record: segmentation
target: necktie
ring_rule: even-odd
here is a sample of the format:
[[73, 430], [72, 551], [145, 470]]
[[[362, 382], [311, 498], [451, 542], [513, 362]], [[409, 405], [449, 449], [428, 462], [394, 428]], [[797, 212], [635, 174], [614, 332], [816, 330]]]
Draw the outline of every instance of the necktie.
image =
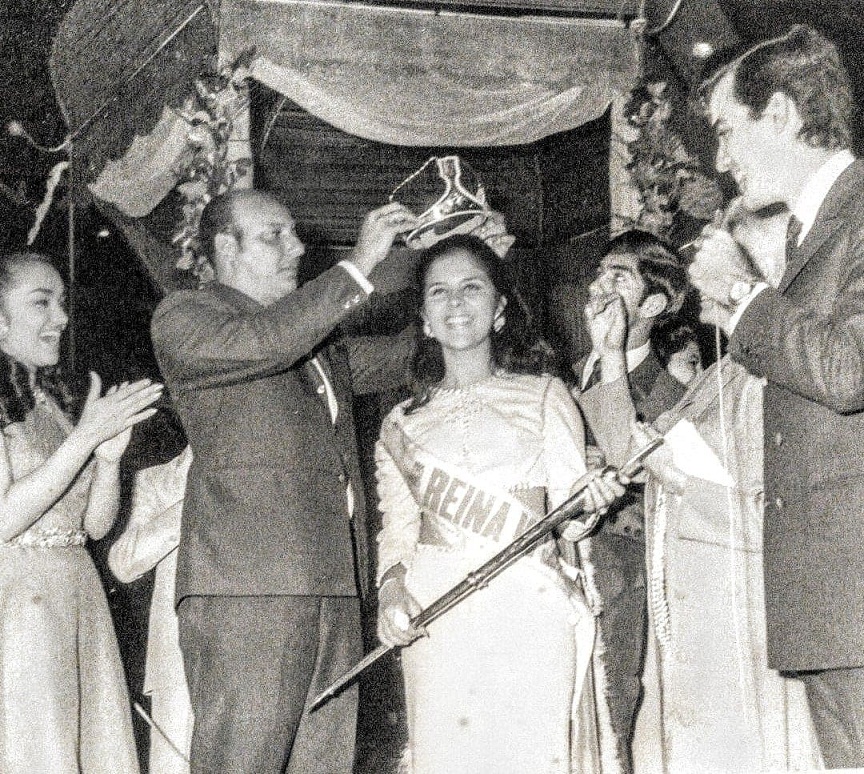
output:
[[802, 228], [802, 222], [793, 214], [791, 216], [787, 225], [787, 229], [785, 249], [787, 259], [791, 253], [798, 248], [798, 241]]
[[601, 378], [601, 362], [599, 356], [594, 362], [590, 373], [586, 381], [582, 390], [586, 391], [600, 382]]
[[326, 359], [321, 352], [308, 359], [307, 364], [314, 384], [316, 384], [316, 391], [323, 401], [328, 410], [332, 421], [335, 426], [338, 413], [338, 404], [332, 384], [332, 375]]

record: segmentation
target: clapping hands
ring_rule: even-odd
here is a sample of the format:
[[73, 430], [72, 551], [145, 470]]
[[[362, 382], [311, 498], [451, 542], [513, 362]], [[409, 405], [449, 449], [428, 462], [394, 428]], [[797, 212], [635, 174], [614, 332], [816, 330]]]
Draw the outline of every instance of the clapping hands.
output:
[[162, 396], [163, 385], [146, 379], [130, 383], [126, 382], [110, 387], [102, 396], [102, 381], [96, 373], [91, 372], [89, 392], [80, 418], [74, 432], [92, 447], [97, 457], [105, 461], [117, 462], [127, 447], [131, 434], [131, 428], [136, 424], [152, 416], [157, 410], [151, 406]]

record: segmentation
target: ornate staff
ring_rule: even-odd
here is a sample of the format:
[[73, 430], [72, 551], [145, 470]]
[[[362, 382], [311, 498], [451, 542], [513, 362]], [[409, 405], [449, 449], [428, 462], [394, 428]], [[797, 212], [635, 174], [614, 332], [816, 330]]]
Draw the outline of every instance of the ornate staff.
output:
[[[528, 553], [550, 532], [565, 521], [575, 518], [584, 511], [588, 483], [597, 475], [593, 472], [584, 476], [577, 482], [574, 494], [479, 567], [411, 619], [411, 624], [416, 627], [422, 627], [435, 620], [472, 593], [482, 587], [516, 560]], [[368, 654], [315, 698], [307, 712], [312, 712], [335, 696], [369, 667], [395, 647], [382, 644]], [[611, 467], [604, 468], [600, 475], [613, 472], [619, 482], [625, 483], [638, 471], [642, 461], [664, 442], [658, 437], [641, 449], [617, 471]], [[593, 531], [602, 514], [594, 511], [582, 524], [582, 532], [571, 542], [577, 542]]]

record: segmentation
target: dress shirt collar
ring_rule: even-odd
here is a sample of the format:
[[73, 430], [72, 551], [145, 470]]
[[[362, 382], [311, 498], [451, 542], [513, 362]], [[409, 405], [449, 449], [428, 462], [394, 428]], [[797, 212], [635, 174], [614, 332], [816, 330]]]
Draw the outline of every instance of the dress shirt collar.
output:
[[844, 149], [831, 156], [806, 183], [798, 198], [792, 207], [792, 213], [801, 222], [802, 226], [798, 241], [799, 246], [813, 226], [819, 210], [833, 185], [848, 166], [854, 162], [854, 156], [850, 150]]
[[[638, 366], [642, 364], [649, 355], [651, 346], [649, 339], [642, 345], [634, 349], [626, 350], [625, 355], [625, 361], [628, 373], [632, 373]], [[584, 386], [590, 376], [595, 363], [599, 358], [599, 354], [592, 350], [587, 359], [584, 366], [580, 386]]]

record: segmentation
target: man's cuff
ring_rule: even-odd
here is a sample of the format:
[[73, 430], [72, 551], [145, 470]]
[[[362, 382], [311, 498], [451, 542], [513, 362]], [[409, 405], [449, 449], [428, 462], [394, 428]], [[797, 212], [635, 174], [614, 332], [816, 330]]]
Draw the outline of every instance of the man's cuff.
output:
[[737, 306], [730, 318], [728, 334], [731, 335], [746, 310], [754, 299], [762, 292], [770, 286], [764, 282], [760, 282], [755, 285], [751, 291]]
[[341, 260], [337, 264], [344, 268], [368, 295], [374, 291], [374, 287], [354, 263], [348, 260]]

